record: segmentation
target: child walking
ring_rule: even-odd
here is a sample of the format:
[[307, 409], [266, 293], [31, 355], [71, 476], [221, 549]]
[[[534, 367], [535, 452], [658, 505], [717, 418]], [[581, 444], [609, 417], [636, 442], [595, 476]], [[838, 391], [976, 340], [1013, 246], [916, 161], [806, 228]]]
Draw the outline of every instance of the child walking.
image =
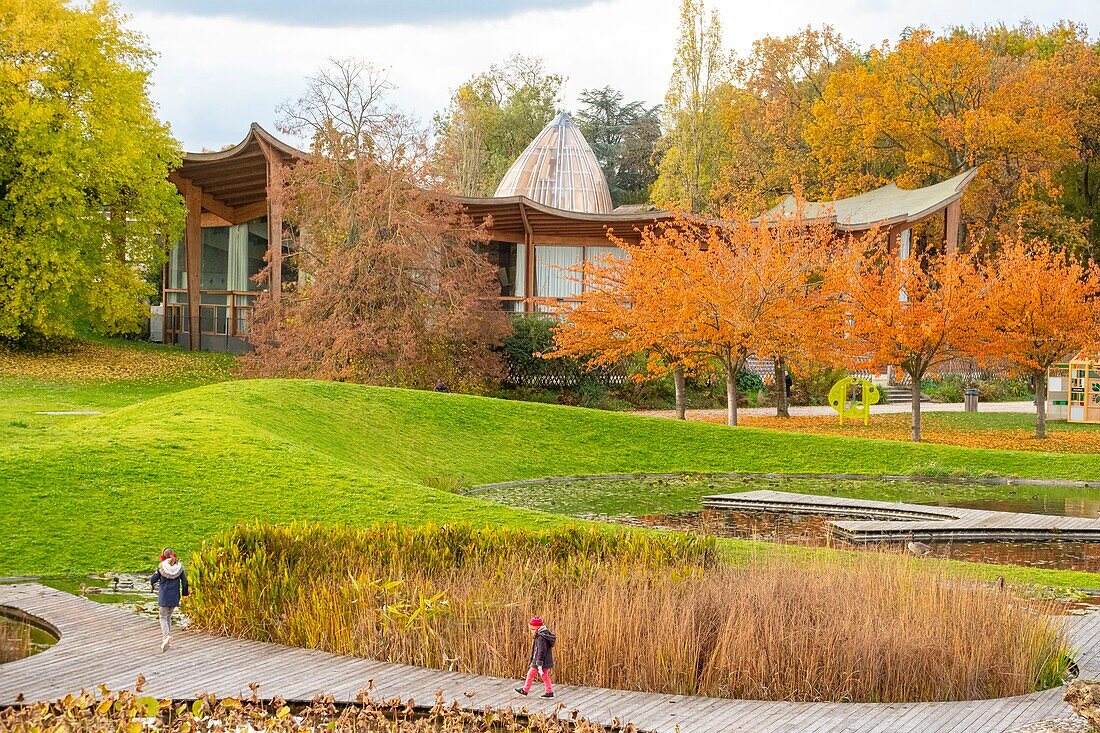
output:
[[530, 661], [530, 666], [524, 686], [515, 688], [516, 693], [527, 696], [536, 678], [540, 677], [544, 683], [545, 691], [540, 697], [549, 699], [555, 697], [552, 687], [550, 672], [554, 666], [553, 654], [552, 650], [556, 641], [556, 636], [545, 625], [541, 617], [535, 616], [529, 620], [529, 629], [533, 637], [532, 651]]
[[152, 589], [157, 589], [160, 624], [162, 632], [162, 652], [167, 651], [172, 642], [171, 629], [171, 616], [175, 609], [179, 607], [181, 596], [189, 595], [188, 579], [185, 571], [174, 550], [165, 547], [161, 554], [159, 566], [149, 580]]

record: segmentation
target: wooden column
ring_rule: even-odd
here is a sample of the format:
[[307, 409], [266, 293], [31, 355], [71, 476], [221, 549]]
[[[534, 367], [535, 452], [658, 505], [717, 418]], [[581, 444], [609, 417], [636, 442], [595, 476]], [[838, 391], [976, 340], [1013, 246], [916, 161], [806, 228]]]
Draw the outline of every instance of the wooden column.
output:
[[189, 321], [189, 345], [192, 350], [199, 350], [201, 342], [201, 300], [200, 296], [202, 231], [201, 227], [202, 197], [201, 190], [188, 182], [183, 191], [187, 210], [185, 222], [185, 253], [187, 276], [187, 297]]
[[278, 200], [277, 190], [281, 185], [282, 177], [281, 162], [269, 158], [267, 166], [268, 172], [266, 188], [268, 211], [268, 250], [269, 278], [268, 285], [270, 293], [275, 300], [280, 299], [282, 290], [283, 230], [282, 207]]
[[947, 206], [944, 213], [944, 240], [946, 253], [952, 254], [957, 251], [959, 240], [961, 212], [961, 202], [957, 200]]
[[526, 254], [525, 273], [525, 291], [524, 312], [532, 312], [536, 309], [533, 300], [535, 285], [535, 250], [532, 229], [527, 216], [526, 208], [523, 203], [519, 204], [521, 217], [524, 228], [524, 245]]

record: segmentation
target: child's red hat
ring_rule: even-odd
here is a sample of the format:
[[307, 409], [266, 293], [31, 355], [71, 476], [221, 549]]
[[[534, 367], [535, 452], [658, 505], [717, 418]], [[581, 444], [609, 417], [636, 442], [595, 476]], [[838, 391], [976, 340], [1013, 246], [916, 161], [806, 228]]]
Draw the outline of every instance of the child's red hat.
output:
[[529, 626], [534, 627], [543, 627], [544, 623], [540, 616], [533, 616], [529, 622]]

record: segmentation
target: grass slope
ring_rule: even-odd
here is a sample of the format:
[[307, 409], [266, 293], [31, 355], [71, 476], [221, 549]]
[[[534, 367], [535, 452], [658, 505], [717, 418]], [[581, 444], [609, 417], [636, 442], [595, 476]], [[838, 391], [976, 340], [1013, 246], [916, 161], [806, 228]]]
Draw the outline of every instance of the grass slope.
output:
[[934, 463], [975, 473], [988, 471], [1073, 478], [1100, 477], [1100, 457], [963, 449], [722, 427], [539, 404], [312, 381], [258, 380], [220, 383], [160, 396], [100, 416], [69, 418], [47, 430], [26, 430], [0, 444], [0, 575], [144, 568], [161, 545], [172, 544], [182, 551], [194, 549], [202, 539], [233, 524], [258, 519], [280, 522], [296, 519], [365, 524], [381, 519], [549, 525], [566, 520], [557, 516], [498, 505], [429, 488], [423, 483], [434, 477], [459, 476], [466, 485], [538, 476], [633, 471], [852, 471], [872, 473], [906, 473]]

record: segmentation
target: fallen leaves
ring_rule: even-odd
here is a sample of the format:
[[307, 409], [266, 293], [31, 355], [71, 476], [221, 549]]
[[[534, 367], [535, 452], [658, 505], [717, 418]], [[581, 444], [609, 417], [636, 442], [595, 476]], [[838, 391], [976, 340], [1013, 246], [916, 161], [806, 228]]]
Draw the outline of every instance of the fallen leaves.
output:
[[[930, 413], [923, 418], [922, 442], [974, 448], [1075, 453], [1096, 453], [1100, 446], [1100, 431], [1087, 429], [1069, 430], [1052, 429], [1056, 424], [1048, 423], [1048, 438], [1036, 439], [1032, 428], [964, 428], [944, 425]], [[901, 441], [910, 441], [910, 414], [873, 415], [868, 426], [848, 421], [842, 426], [834, 416], [774, 417], [742, 416], [739, 421], [741, 426], [817, 434]], [[723, 422], [720, 418], [707, 417], [707, 422]]]
[[0, 348], [0, 376], [62, 382], [98, 382], [103, 383], [131, 381], [171, 382], [188, 379], [198, 382], [222, 381], [229, 378], [234, 359], [229, 355], [190, 352], [168, 348], [155, 348], [144, 345], [103, 342], [84, 342], [76, 341], [63, 348], [42, 352], [23, 352]]

